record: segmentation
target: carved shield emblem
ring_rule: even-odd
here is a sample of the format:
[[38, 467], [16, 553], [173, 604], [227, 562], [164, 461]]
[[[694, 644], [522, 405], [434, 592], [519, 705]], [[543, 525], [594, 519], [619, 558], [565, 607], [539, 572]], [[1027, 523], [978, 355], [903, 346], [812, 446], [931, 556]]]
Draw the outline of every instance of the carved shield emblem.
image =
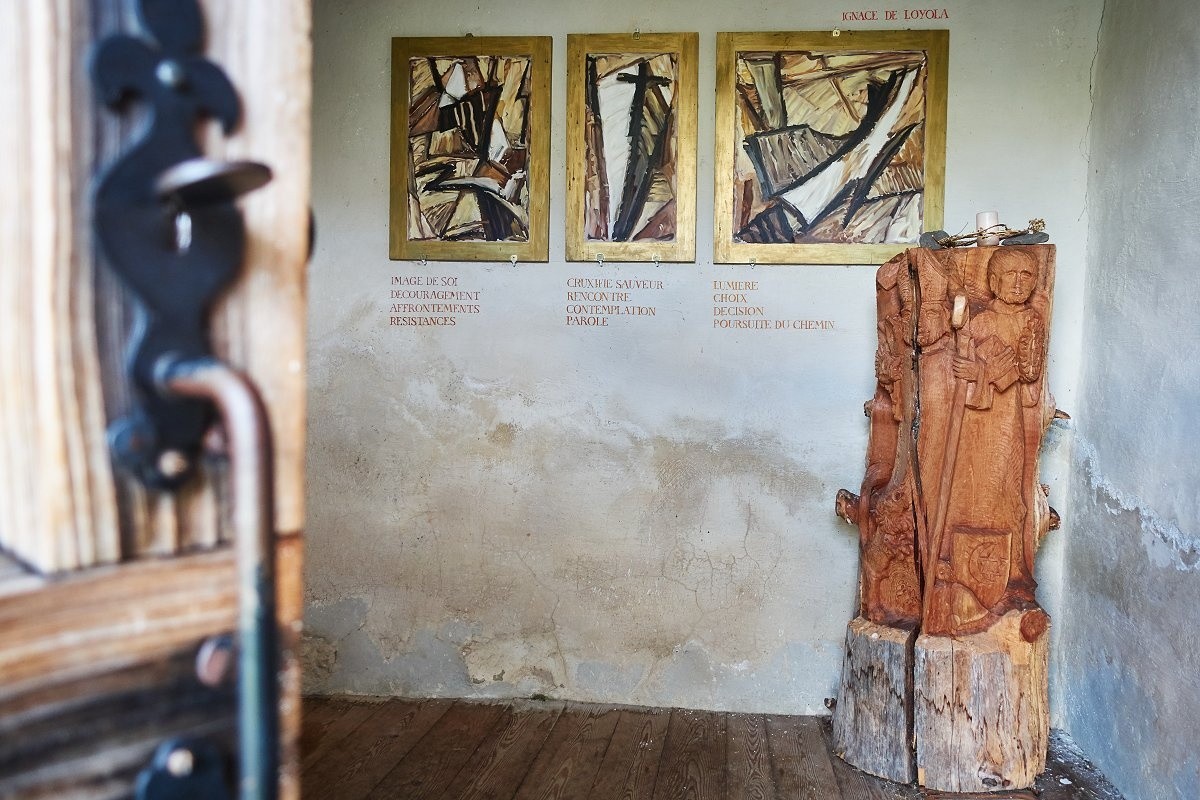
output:
[[952, 537], [952, 550], [951, 565], [955, 581], [970, 590], [985, 608], [991, 608], [999, 602], [1005, 591], [1010, 571], [1010, 533], [1004, 530], [955, 526], [948, 531]]

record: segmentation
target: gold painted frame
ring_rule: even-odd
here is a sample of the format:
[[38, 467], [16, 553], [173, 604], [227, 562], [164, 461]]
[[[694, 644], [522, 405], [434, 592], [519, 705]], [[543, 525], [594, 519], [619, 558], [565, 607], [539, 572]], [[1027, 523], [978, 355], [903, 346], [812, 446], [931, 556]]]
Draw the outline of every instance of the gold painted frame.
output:
[[[392, 39], [392, 65], [389, 257], [393, 260], [506, 261], [515, 256], [522, 261], [548, 262], [550, 105], [552, 37], [398, 37]], [[525, 211], [524, 239], [470, 238], [462, 241], [437, 237], [410, 238], [410, 217], [418, 200], [410, 191], [410, 178], [414, 178], [413, 155], [410, 146], [412, 59], [421, 58], [524, 57], [530, 61], [516, 98], [525, 102], [523, 137], [524, 160], [526, 207], [517, 209]], [[430, 113], [439, 114], [441, 108], [421, 111], [426, 117], [414, 117], [419, 125]], [[520, 223], [520, 215], [514, 212], [511, 217]]]
[[[923, 140], [924, 161], [921, 176], [921, 231], [941, 229], [943, 223], [948, 47], [947, 30], [883, 31], [836, 31], [777, 33], [719, 33], [717, 40], [716, 132], [715, 140], [714, 263], [845, 264], [879, 264], [917, 243], [751, 242], [735, 239], [735, 206], [753, 207], [748, 191], [763, 204], [762, 176], [737, 184], [738, 159], [742, 157], [742, 117], [748, 104], [738, 96], [738, 57], [740, 53], [762, 53], [775, 55], [803, 51], [827, 54], [873, 53], [901, 55], [917, 51], [924, 52], [924, 65], [918, 69], [913, 85], [924, 77]], [[827, 62], [820, 72], [830, 78], [840, 100], [850, 106]], [[803, 127], [803, 119], [791, 127]], [[866, 65], [855, 70], [865, 73]], [[804, 219], [798, 210], [794, 216]]]
[[[566, 244], [567, 261], [594, 261], [598, 255], [609, 261], [639, 261], [690, 262], [695, 258], [698, 33], [657, 33], [653, 34], [573, 34], [568, 36]], [[668, 152], [672, 157], [674, 226], [673, 238], [669, 240], [650, 239], [617, 241], [588, 238], [586, 221], [589, 177], [594, 184], [601, 179], [589, 171], [588, 147], [591, 130], [588, 123], [588, 55], [670, 55], [676, 56], [670, 116], [674, 130], [673, 145]]]

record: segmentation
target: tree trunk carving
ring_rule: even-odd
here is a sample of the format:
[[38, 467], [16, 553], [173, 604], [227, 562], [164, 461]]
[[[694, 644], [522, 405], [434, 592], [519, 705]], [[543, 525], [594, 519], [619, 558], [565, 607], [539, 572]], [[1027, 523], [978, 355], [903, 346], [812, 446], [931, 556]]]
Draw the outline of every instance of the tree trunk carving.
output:
[[[949, 640], [960, 644], [951, 670], [916, 671], [917, 697], [950, 697], [953, 702], [917, 704], [916, 773], [927, 787], [954, 791], [1009, 790], [1031, 784], [1045, 757], [1045, 669], [996, 669], [1013, 680], [974, 688], [1031, 711], [1031, 718], [1019, 717], [1026, 731], [1012, 731], [1014, 747], [1040, 742], [1041, 760], [1024, 756], [1017, 772], [1005, 767], [992, 734], [969, 769], [961, 763], [971, 747], [923, 747], [922, 736], [937, 738], [940, 724], [927, 716], [992, 707], [995, 703], [962, 694], [972, 688], [959, 683], [974, 668], [969, 653], [984, 652], [1021, 665], [1044, 658], [1049, 618], [1035, 600], [1034, 556], [1041, 540], [1057, 521], [1038, 476], [1039, 447], [1056, 407], [1044, 381], [1054, 268], [1053, 245], [908, 250], [885, 264], [877, 272], [878, 346], [875, 359], [877, 387], [864, 409], [871, 421], [865, 477], [858, 494], [841, 489], [836, 502], [837, 514], [858, 527], [860, 544], [860, 618], [848, 632], [848, 650], [858, 660], [869, 657], [870, 646], [856, 641], [865, 634], [875, 642], [890, 629], [918, 634], [913, 640], [918, 662]], [[864, 722], [834, 717], [840, 746], [852, 763], [864, 745], [853, 740]], [[853, 675], [871, 674], [857, 664], [843, 672], [842, 696], [866, 696]], [[883, 776], [897, 780], [912, 779], [912, 765], [898, 756]], [[923, 763], [922, 754], [954, 752], [955, 764]], [[957, 777], [967, 772], [987, 777], [964, 782]], [[904, 696], [913, 729], [911, 693]], [[867, 703], [845, 705], [866, 714]], [[908, 730], [894, 734], [909, 742]], [[973, 720], [981, 731], [989, 721]]]

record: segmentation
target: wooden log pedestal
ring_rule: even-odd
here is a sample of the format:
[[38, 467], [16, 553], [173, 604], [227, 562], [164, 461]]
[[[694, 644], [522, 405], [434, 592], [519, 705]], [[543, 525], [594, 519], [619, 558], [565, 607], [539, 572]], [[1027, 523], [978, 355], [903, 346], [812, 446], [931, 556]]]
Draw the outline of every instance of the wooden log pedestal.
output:
[[913, 662], [913, 725], [918, 783], [932, 790], [963, 793], [1015, 790], [1031, 787], [1045, 767], [1049, 733], [1048, 692], [1049, 628], [1036, 621], [1041, 629], [1031, 643], [1025, 639], [1021, 630], [1023, 618], [1029, 634], [1029, 616], [1038, 612], [1011, 611], [989, 630], [977, 634], [953, 637], [923, 635], [916, 638]]
[[1021, 634], [1022, 612], [1012, 611], [986, 632], [954, 637], [916, 634], [910, 630], [876, 624], [859, 616], [848, 625], [841, 685], [833, 716], [834, 752], [861, 771], [900, 783], [915, 782], [931, 790], [960, 793], [1010, 791], [1031, 787], [1044, 768], [1048, 743], [1048, 628], [1029, 643]]
[[841, 683], [833, 716], [833, 740], [835, 753], [860, 770], [899, 783], [910, 783], [915, 778], [914, 753], [911, 744], [912, 721], [913, 631], [877, 624], [859, 616], [848, 625]]

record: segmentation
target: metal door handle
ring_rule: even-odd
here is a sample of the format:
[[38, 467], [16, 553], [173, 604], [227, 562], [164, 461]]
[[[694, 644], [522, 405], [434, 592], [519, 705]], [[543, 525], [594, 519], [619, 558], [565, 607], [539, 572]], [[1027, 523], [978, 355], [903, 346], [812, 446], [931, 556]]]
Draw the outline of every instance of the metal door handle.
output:
[[167, 357], [158, 365], [158, 384], [164, 393], [210, 401], [216, 406], [225, 426], [231, 466], [233, 521], [238, 579], [238, 730], [240, 763], [239, 796], [245, 800], [253, 798], [272, 800], [276, 797], [278, 756], [278, 652], [275, 631], [273, 490], [273, 472], [267, 416], [257, 391], [247, 377], [214, 358], [178, 362]]

